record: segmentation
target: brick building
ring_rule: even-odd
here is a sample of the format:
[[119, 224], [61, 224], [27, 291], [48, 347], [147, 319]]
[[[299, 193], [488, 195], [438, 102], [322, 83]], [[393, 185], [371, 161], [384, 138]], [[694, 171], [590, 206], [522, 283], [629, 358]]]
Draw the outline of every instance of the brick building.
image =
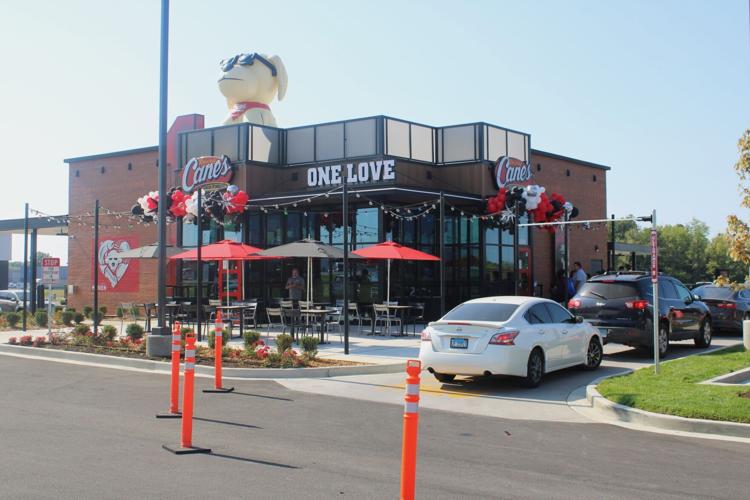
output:
[[[351, 241], [353, 249], [389, 239], [438, 255], [441, 230], [444, 238], [445, 296], [447, 307], [473, 297], [513, 292], [513, 232], [497, 228], [486, 216], [486, 200], [497, 192], [495, 169], [498, 157], [514, 158], [534, 175], [528, 182], [546, 187], [546, 193], [558, 192], [580, 209], [579, 219], [602, 219], [606, 217], [606, 175], [608, 167], [530, 148], [531, 135], [483, 123], [436, 127], [380, 116], [285, 129], [246, 124], [204, 129], [201, 115], [178, 117], [169, 132], [168, 169], [172, 186], [181, 186], [183, 167], [191, 158], [227, 155], [234, 168], [232, 182], [250, 194], [250, 209], [238, 219], [204, 227], [204, 243], [228, 238], [265, 248], [310, 236], [335, 245], [342, 245], [341, 181], [348, 177]], [[75, 308], [91, 303], [94, 263], [92, 211], [97, 197], [103, 208], [100, 219], [100, 248], [96, 256], [100, 271], [100, 303], [112, 308], [124, 302], [153, 302], [156, 296], [156, 260], [106, 260], [120, 249], [156, 242], [156, 226], [109, 214], [128, 212], [138, 197], [157, 189], [157, 147], [68, 159], [70, 203], [69, 283], [75, 285], [68, 302]], [[548, 296], [556, 272], [564, 266], [563, 233], [525, 228], [519, 234], [519, 292]], [[283, 284], [292, 267], [306, 268], [303, 262], [291, 260], [230, 264], [230, 289], [239, 296], [271, 302], [283, 295]], [[435, 317], [440, 299], [439, 263], [402, 262], [394, 263], [391, 282], [392, 296], [428, 303], [429, 316]], [[569, 232], [569, 262], [581, 261], [589, 273], [607, 268], [607, 232], [576, 228]], [[352, 266], [352, 299], [367, 303], [385, 298], [385, 264], [360, 261]], [[320, 260], [314, 264], [315, 300], [332, 302], [341, 298], [342, 273], [339, 263]], [[195, 297], [195, 263], [178, 262], [169, 264], [169, 296]], [[177, 222], [169, 226], [170, 243], [186, 247], [194, 246], [197, 238], [195, 225]], [[216, 263], [203, 263], [208, 295], [216, 295], [221, 272]], [[439, 199], [444, 200], [445, 220], [439, 221]]]

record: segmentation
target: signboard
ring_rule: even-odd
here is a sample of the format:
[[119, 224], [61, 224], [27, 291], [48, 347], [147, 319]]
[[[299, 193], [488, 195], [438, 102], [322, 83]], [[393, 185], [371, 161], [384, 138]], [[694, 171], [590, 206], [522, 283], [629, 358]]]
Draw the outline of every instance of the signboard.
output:
[[657, 283], [658, 279], [658, 248], [657, 231], [652, 229], [651, 234], [651, 279], [652, 283]]
[[532, 167], [529, 162], [520, 160], [516, 158], [506, 156], [502, 156], [498, 160], [495, 166], [494, 173], [494, 177], [495, 183], [498, 189], [504, 188], [510, 185], [527, 185], [531, 183], [533, 175]]
[[[99, 273], [99, 291], [106, 292], [139, 292], [139, 259], [124, 259], [119, 257], [119, 253], [138, 247], [138, 238], [127, 234], [127, 236], [113, 236], [99, 242], [99, 247], [96, 251], [94, 257], [95, 272]], [[92, 275], [92, 286], [93, 284], [93, 273]]]
[[349, 185], [395, 180], [396, 176], [395, 167], [395, 160], [390, 159], [343, 164], [307, 168], [307, 183], [308, 187], [318, 187], [330, 185], [339, 185], [343, 183], [344, 177]]
[[48, 285], [52, 285], [60, 282], [60, 258], [42, 258], [42, 280], [43, 284]]
[[228, 186], [232, 179], [234, 171], [230, 160], [225, 154], [220, 157], [214, 156], [192, 157], [183, 168], [180, 175], [181, 179], [181, 184], [183, 192], [192, 192], [195, 188], [200, 187], [204, 189], [216, 189]]

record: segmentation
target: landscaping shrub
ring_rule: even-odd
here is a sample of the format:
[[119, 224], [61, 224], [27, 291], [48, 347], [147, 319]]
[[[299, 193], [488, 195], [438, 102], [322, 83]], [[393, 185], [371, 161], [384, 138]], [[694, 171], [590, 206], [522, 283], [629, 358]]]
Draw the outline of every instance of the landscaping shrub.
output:
[[10, 312], [5, 315], [5, 317], [6, 321], [9, 327], [14, 328], [16, 327], [21, 320], [21, 315], [18, 313], [14, 312]]
[[77, 312], [75, 314], [74, 312], [73, 318], [74, 322], [78, 325], [82, 323], [83, 322], [85, 318], [84, 314]]
[[266, 366], [270, 366], [281, 363], [281, 358], [282, 358], [281, 354], [280, 354], [276, 352], [270, 351], [267, 355], [263, 361], [263, 365]]
[[291, 348], [284, 351], [281, 355], [280, 364], [282, 368], [286, 368], [297, 367], [303, 366], [303, 362], [299, 357], [297, 352]]
[[90, 315], [91, 320], [96, 323], [100, 324], [102, 320], [104, 315], [100, 312], [96, 312], [92, 311]]
[[254, 349], [257, 344], [257, 341], [260, 340], [261, 334], [256, 331], [245, 331], [243, 337], [244, 345], [245, 349], [249, 351]]
[[19, 344], [23, 346], [28, 346], [32, 345], [33, 341], [32, 337], [30, 335], [26, 335], [19, 338]]
[[83, 336], [87, 335], [90, 331], [90, 327], [88, 325], [82, 324], [78, 324], [73, 328], [72, 333], [75, 336]]
[[39, 347], [43, 346], [47, 344], [47, 340], [46, 337], [42, 336], [37, 336], [33, 341], [32, 345], [35, 347]]
[[304, 355], [310, 359], [312, 359], [316, 357], [318, 353], [318, 349], [319, 339], [315, 337], [311, 336], [305, 336], [300, 339], [300, 344], [302, 348]]
[[93, 308], [92, 307], [87, 305], [88, 306], [84, 306], [83, 310], [83, 314], [86, 318], [90, 318], [91, 313], [93, 310]]
[[54, 312], [60, 312], [64, 310], [64, 307], [62, 306], [54, 306]]
[[102, 317], [106, 316], [108, 309], [106, 306], [100, 306], [99, 310], [102, 316]]
[[63, 311], [60, 316], [60, 319], [63, 325], [67, 326], [71, 326], [72, 323], [74, 318], [74, 313], [70, 311]]
[[[213, 330], [209, 332], [208, 337], [208, 344], [211, 349], [215, 349], [215, 333]], [[223, 329], [222, 332], [222, 346], [226, 346], [227, 343], [229, 339], [227, 329]]]
[[123, 318], [124, 314], [124, 309], [120, 306], [118, 306], [116, 310], [116, 316], [119, 318]]
[[136, 323], [132, 323], [127, 325], [126, 330], [126, 335], [134, 340], [137, 340], [142, 338], [144, 334], [144, 328]]
[[75, 308], [69, 307], [68, 306], [65, 310], [65, 311], [69, 311], [69, 312], [73, 313], [77, 312]]
[[112, 325], [104, 325], [101, 329], [101, 334], [105, 340], [111, 341], [116, 338], [118, 333], [117, 328]]
[[48, 317], [47, 312], [43, 311], [37, 311], [34, 316], [35, 323], [40, 327], [46, 327], [48, 324]]
[[290, 349], [293, 343], [293, 340], [291, 336], [286, 334], [281, 334], [277, 336], [276, 341], [277, 349], [278, 353], [284, 353], [288, 349]]
[[18, 343], [18, 339], [15, 337], [10, 337], [8, 341], [8, 344], [15, 345]]

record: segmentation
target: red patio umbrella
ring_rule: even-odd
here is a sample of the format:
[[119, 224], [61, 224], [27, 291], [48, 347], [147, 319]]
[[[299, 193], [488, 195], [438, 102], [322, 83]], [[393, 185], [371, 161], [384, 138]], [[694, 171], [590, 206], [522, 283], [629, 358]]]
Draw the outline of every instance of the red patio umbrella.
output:
[[388, 241], [353, 251], [352, 253], [368, 259], [387, 259], [387, 301], [390, 301], [390, 269], [392, 260], [410, 260], [433, 261], [440, 261], [438, 257], [400, 244], [392, 241]]
[[[201, 249], [201, 260], [215, 261], [234, 260], [249, 260], [266, 259], [270, 257], [252, 255], [262, 251], [263, 249], [230, 240], [223, 240], [218, 242], [202, 246]], [[192, 249], [177, 254], [170, 257], [170, 259], [197, 260], [197, 249]]]

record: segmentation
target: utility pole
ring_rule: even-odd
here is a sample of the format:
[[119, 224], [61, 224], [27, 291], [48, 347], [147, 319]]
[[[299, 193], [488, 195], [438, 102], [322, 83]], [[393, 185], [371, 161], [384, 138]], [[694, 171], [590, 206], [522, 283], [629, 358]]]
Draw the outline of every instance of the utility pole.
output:
[[348, 213], [348, 172], [343, 179], [342, 219], [343, 225], [343, 249], [344, 253], [343, 260], [343, 273], [344, 277], [343, 281], [344, 333], [344, 353], [349, 355], [349, 299], [348, 295], [349, 275], [349, 242]]
[[160, 54], [159, 118], [158, 131], [159, 136], [158, 161], [158, 183], [159, 199], [157, 219], [158, 237], [158, 263], [157, 286], [157, 299], [158, 303], [157, 316], [158, 334], [165, 335], [170, 333], [165, 321], [166, 313], [166, 269], [167, 265], [166, 250], [167, 241], [166, 220], [167, 176], [167, 142], [166, 138], [167, 132], [168, 63], [169, 15], [169, 0], [161, 0], [161, 9]]
[[440, 297], [440, 312], [441, 318], [445, 313], [445, 274], [444, 251], [445, 212], [444, 207], [444, 195], [443, 191], [440, 191], [439, 204], [439, 226], [438, 230], [439, 238], [439, 255], [440, 259], [439, 266], [439, 279], [440, 283], [439, 287]]
[[95, 202], [94, 215], [94, 244], [93, 267], [94, 286], [93, 297], [93, 332], [95, 336], [98, 332], [99, 320], [99, 303], [98, 299], [99, 293], [99, 267], [98, 263], [99, 241], [99, 202], [98, 198]]
[[25, 333], [27, 329], [27, 318], [28, 282], [28, 243], [29, 221], [29, 203], [25, 203], [24, 230], [24, 244], [23, 279], [23, 293], [22, 302], [23, 300], [22, 309], [22, 329]]

